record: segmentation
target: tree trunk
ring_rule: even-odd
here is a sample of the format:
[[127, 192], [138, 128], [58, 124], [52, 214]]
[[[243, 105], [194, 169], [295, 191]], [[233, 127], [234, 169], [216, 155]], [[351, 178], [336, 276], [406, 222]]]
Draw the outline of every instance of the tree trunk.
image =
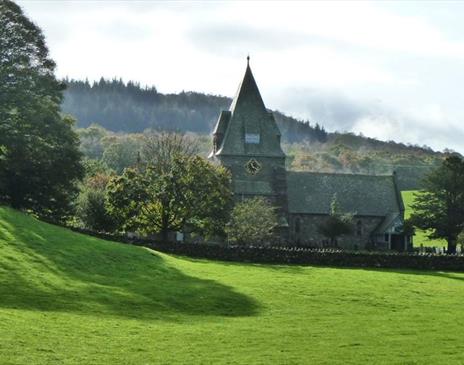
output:
[[7, 189], [9, 190], [7, 194], [8, 195], [10, 195], [10, 203], [11, 207], [15, 209], [19, 209], [23, 207], [24, 202], [24, 198], [22, 192], [21, 186], [21, 182], [17, 179], [13, 178], [9, 183]]
[[168, 225], [169, 217], [165, 214], [163, 214], [162, 219], [162, 231], [161, 229], [162, 239], [163, 243], [167, 243], [169, 238], [168, 233], [169, 233], [169, 229]]
[[163, 228], [161, 232], [162, 237], [162, 241], [163, 243], [167, 243], [168, 241], [168, 232], [169, 232], [167, 228]]

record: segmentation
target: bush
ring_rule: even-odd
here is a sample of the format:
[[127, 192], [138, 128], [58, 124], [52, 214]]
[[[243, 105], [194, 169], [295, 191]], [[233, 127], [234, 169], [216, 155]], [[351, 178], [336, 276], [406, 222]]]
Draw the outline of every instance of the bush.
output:
[[230, 220], [226, 227], [226, 232], [229, 242], [235, 244], [271, 244], [275, 238], [275, 232], [278, 222], [274, 207], [263, 198], [257, 197], [255, 198], [246, 200], [235, 205], [232, 212]]
[[351, 234], [353, 231], [353, 226], [352, 222], [353, 218], [353, 213], [346, 213], [342, 214], [340, 211], [339, 204], [335, 193], [332, 199], [330, 214], [327, 218], [318, 228], [318, 232], [326, 237], [330, 239], [331, 246], [335, 246], [337, 237], [348, 234]]
[[116, 227], [116, 221], [109, 213], [106, 206], [106, 186], [108, 182], [109, 176], [102, 174], [98, 174], [86, 180], [86, 184], [81, 191], [77, 199], [76, 215], [81, 224], [88, 229], [96, 231], [112, 232]]

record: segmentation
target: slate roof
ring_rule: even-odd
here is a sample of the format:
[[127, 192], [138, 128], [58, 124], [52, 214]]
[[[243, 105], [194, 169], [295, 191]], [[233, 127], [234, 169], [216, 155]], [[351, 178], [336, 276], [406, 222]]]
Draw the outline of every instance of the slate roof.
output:
[[[280, 145], [280, 139], [281, 133], [275, 121], [273, 114], [266, 109], [250, 67], [248, 62], [244, 76], [241, 82], [228, 112], [221, 114], [216, 125], [214, 134], [224, 132], [224, 137], [221, 144], [214, 155], [248, 155], [278, 157], [285, 157]], [[260, 144], [245, 144], [245, 134], [260, 134]]]
[[224, 134], [227, 128], [227, 126], [230, 120], [231, 115], [231, 111], [226, 111], [222, 110], [220, 114], [217, 122], [215, 127], [213, 131], [213, 135], [216, 134]]
[[331, 202], [335, 192], [342, 212], [349, 212], [364, 216], [386, 216], [390, 213], [400, 213], [404, 210], [401, 198], [397, 189], [395, 176], [383, 176], [303, 172], [287, 172], [289, 213], [312, 214], [329, 214]]

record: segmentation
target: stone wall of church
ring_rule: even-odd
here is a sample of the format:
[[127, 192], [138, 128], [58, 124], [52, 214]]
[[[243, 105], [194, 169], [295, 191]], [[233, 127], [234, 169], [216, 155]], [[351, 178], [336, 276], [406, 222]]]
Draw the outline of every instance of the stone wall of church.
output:
[[[290, 232], [290, 240], [292, 244], [303, 246], [316, 247], [328, 247], [329, 243], [325, 237], [318, 233], [318, 227], [327, 219], [326, 215], [291, 214], [289, 218]], [[372, 233], [384, 219], [383, 217], [355, 217], [353, 222], [354, 224], [354, 234], [343, 236], [337, 239], [337, 246], [346, 249], [363, 249], [368, 245]]]

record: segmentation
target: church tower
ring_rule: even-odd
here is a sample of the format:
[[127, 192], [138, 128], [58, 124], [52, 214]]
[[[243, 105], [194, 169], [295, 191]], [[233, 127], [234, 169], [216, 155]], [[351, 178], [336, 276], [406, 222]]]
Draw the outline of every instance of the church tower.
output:
[[245, 74], [229, 110], [221, 112], [213, 133], [213, 150], [209, 157], [223, 165], [231, 171], [234, 194], [236, 202], [250, 197], [259, 196], [266, 198], [277, 208], [280, 222], [283, 229], [287, 224], [287, 213], [288, 209], [286, 171], [285, 166], [285, 156], [280, 144], [281, 134], [272, 113], [266, 109], [253, 75], [249, 63], [248, 56]]

